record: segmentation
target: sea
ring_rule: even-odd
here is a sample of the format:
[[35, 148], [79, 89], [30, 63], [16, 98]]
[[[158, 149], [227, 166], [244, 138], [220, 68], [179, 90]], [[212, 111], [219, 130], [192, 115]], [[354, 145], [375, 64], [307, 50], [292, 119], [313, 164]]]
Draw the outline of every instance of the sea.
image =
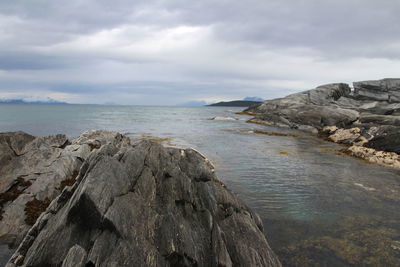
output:
[[[346, 155], [340, 152], [343, 146], [322, 140], [314, 135], [294, 130], [248, 123], [249, 116], [234, 114], [243, 108], [217, 107], [103, 106], [99, 105], [0, 105], [0, 132], [23, 131], [36, 136], [45, 136], [61, 133], [73, 138], [87, 130], [102, 129], [119, 131], [135, 140], [150, 138], [161, 141], [167, 146], [190, 147], [200, 151], [214, 164], [218, 176], [231, 190], [260, 215], [269, 244], [279, 257], [284, 266], [400, 266], [400, 171], [369, 163]], [[294, 136], [284, 136], [268, 135], [263, 132], [294, 133]]]

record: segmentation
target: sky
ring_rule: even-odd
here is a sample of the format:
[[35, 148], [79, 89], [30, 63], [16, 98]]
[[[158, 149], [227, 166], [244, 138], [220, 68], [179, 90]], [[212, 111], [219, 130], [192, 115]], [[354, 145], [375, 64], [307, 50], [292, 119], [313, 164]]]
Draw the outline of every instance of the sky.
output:
[[255, 96], [269, 99], [312, 88], [326, 83], [341, 82], [351, 83], [355, 81], [400, 77], [400, 1], [394, 0], [209, 0], [134, 0], [70, 0], [66, 1], [46, 0], [9, 0], [0, 2], [0, 99], [21, 98], [28, 100], [41, 100], [49, 98], [65, 102], [98, 104], [107, 103], [141, 105], [175, 105], [192, 101], [216, 102]]

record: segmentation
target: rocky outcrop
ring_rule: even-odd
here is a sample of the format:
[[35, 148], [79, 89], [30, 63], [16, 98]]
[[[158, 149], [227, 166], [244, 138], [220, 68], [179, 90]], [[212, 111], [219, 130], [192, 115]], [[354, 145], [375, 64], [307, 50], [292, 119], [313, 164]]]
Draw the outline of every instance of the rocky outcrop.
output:
[[37, 218], [46, 208], [53, 199], [57, 197], [65, 186], [73, 184], [83, 162], [93, 150], [109, 142], [121, 143], [128, 142], [129, 139], [116, 132], [102, 131], [88, 131], [72, 141], [64, 135], [59, 135], [44, 137], [34, 137], [23, 132], [9, 133], [0, 133], [0, 241], [14, 246], [19, 244], [29, 229], [35, 222]]
[[400, 116], [384, 115], [379, 115], [364, 113], [365, 114], [360, 114], [359, 121], [360, 123], [367, 124], [369, 123], [379, 125], [383, 125], [400, 126]]
[[191, 149], [168, 148], [149, 141], [142, 141], [132, 145], [111, 143], [94, 150], [83, 163], [75, 184], [71, 187], [66, 187], [41, 216], [30, 230], [7, 266], [146, 266], [281, 266], [275, 255], [268, 246], [259, 217], [231, 193], [216, 176], [213, 167], [209, 161], [199, 153]]
[[366, 81], [356, 82], [353, 83], [354, 89], [354, 94], [355, 98], [361, 99], [381, 101], [394, 102], [400, 102], [400, 79], [385, 79], [381, 80]]
[[338, 106], [334, 102], [342, 97], [347, 96], [351, 93], [350, 86], [340, 83], [338, 84], [330, 84], [321, 86], [314, 89], [290, 95], [284, 98], [268, 100], [257, 106], [250, 108], [244, 111], [257, 114], [256, 119], [269, 122], [274, 125], [281, 126], [285, 126], [297, 129], [305, 129], [311, 131], [316, 131], [321, 129], [325, 126], [338, 125], [336, 126], [345, 127], [358, 119], [359, 115], [358, 111]]
[[[385, 79], [376, 81], [354, 82], [354, 93], [348, 85], [340, 83], [321, 86], [314, 89], [290, 95], [283, 98], [268, 100], [243, 112], [255, 114], [255, 118], [248, 120], [254, 123], [294, 128], [315, 133], [319, 132], [327, 135], [327, 139], [339, 143], [351, 145], [368, 147], [370, 149], [359, 149], [353, 148], [349, 153], [373, 162], [378, 162], [371, 155], [371, 149], [380, 155], [378, 151], [400, 153], [400, 79]], [[389, 162], [388, 157], [392, 158], [396, 162], [398, 158], [389, 153], [382, 162]], [[398, 166], [398, 163], [388, 163], [389, 166]], [[363, 151], [367, 154], [362, 155]]]

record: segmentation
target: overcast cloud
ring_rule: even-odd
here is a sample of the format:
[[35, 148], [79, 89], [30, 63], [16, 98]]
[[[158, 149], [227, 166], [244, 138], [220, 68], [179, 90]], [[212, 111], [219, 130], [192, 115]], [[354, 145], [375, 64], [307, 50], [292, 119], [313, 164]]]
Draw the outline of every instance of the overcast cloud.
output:
[[43, 0], [0, 1], [0, 98], [53, 99], [75, 103], [99, 103], [110, 102], [125, 104], [172, 105], [195, 100], [216, 101], [242, 98], [246, 96], [256, 96], [269, 99], [331, 82], [344, 82], [400, 76], [400, 0], [248, 0], [244, 1], [210, 0], [194, 1], [182, 0], [154, 1], [100, 0], [73, 0], [65, 1]]

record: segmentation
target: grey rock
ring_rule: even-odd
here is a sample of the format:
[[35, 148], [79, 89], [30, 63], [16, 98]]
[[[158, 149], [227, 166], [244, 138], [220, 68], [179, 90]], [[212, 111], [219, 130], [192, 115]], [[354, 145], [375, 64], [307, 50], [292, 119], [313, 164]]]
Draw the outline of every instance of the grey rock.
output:
[[400, 127], [400, 79], [383, 79], [383, 80], [354, 82], [354, 92], [345, 84], [330, 84], [318, 87], [314, 89], [290, 95], [283, 98], [268, 100], [256, 106], [248, 108], [246, 112], [255, 113], [256, 117], [248, 121], [261, 124], [274, 125], [280, 127], [288, 127], [311, 132], [321, 131], [326, 126], [344, 129], [343, 133], [348, 133], [348, 129], [356, 128], [360, 130], [358, 137], [345, 139], [339, 136], [332, 136], [331, 140], [339, 140], [361, 146], [366, 146], [387, 152], [398, 152], [398, 133], [391, 131]]
[[119, 146], [110, 143], [92, 152], [82, 166], [76, 183], [72, 187], [64, 189], [60, 196], [55, 199], [30, 230], [7, 266], [73, 266], [82, 266], [86, 264], [93, 266], [172, 266], [282, 266], [270, 248], [264, 235], [260, 218], [228, 190], [216, 176], [212, 165], [203, 155], [191, 149], [168, 148], [153, 142], [143, 141], [132, 145]]
[[349, 96], [345, 97], [342, 97], [333, 103], [342, 108], [355, 110], [359, 112], [369, 113], [383, 115], [393, 115], [399, 112], [400, 108], [400, 103], [388, 103], [387, 101], [365, 100], [356, 99], [354, 96]]
[[[22, 151], [26, 144], [32, 141], [34, 137], [30, 135], [23, 132], [7, 132], [5, 133], [0, 133], [0, 173], [6, 172], [5, 168], [9, 167], [9, 162], [14, 158], [22, 154]], [[2, 182], [0, 179], [0, 189], [2, 186]]]
[[329, 84], [320, 86], [314, 89], [305, 91], [298, 93], [292, 94], [285, 97], [271, 100], [264, 101], [264, 102], [246, 109], [246, 111], [250, 112], [259, 113], [263, 112], [263, 113], [276, 110], [283, 109], [298, 105], [315, 105], [319, 106], [324, 105], [329, 105], [333, 103], [342, 97], [348, 96], [351, 92], [350, 88], [347, 84], [341, 83], [336, 83], [334, 84]]
[[267, 121], [271, 121], [277, 124], [281, 123], [289, 125], [292, 128], [301, 128], [305, 125], [311, 126], [317, 129], [321, 129], [326, 126], [337, 125], [335, 126], [344, 127], [350, 124], [358, 119], [359, 113], [356, 111], [348, 109], [344, 109], [334, 106], [301, 105], [293, 105], [282, 109], [278, 109], [255, 117]]
[[329, 84], [318, 86], [317, 88], [289, 95], [284, 99], [290, 99], [294, 102], [292, 103], [303, 104], [326, 105], [333, 103], [342, 97], [350, 95], [351, 91], [350, 87], [346, 84], [342, 83], [332, 83], [334, 84]]
[[98, 148], [102, 145], [103, 145], [107, 144], [111, 142], [114, 144], [128, 144], [130, 143], [130, 139], [120, 133], [115, 131], [97, 130], [88, 130], [80, 135], [80, 136], [72, 140], [72, 145], [83, 145], [87, 144], [93, 147], [94, 148]]
[[295, 94], [290, 95], [286, 97], [272, 100], [268, 100], [257, 106], [247, 109], [246, 111], [258, 114], [256, 118], [274, 123], [279, 126], [283, 124], [287, 125], [292, 128], [303, 129], [321, 129], [326, 126], [337, 125], [335, 126], [345, 127], [358, 119], [359, 113], [355, 110], [343, 108], [335, 104], [335, 101], [345, 96], [348, 96], [351, 92], [350, 88], [345, 84], [340, 83], [338, 84], [330, 84], [321, 86], [314, 89]]
[[390, 104], [384, 101], [380, 101], [378, 102], [371, 102], [368, 104], [361, 105], [358, 109], [361, 112], [374, 114], [381, 115], [400, 115], [400, 103], [392, 103]]
[[343, 83], [338, 83], [334, 84], [329, 84], [320, 86], [312, 90], [309, 90], [302, 93], [299, 93], [307, 96], [307, 103], [309, 103], [317, 105], [325, 105], [333, 103], [342, 97], [344, 97], [350, 95], [351, 91], [350, 87], [347, 84]]
[[373, 135], [370, 140], [365, 146], [371, 148], [373, 148], [377, 150], [389, 152], [394, 152], [398, 154], [400, 154], [400, 127], [385, 125], [384, 126], [376, 127], [375, 132], [374, 130]]
[[73, 245], [75, 246], [71, 247], [67, 254], [67, 255], [64, 260], [61, 267], [85, 267], [86, 263], [87, 253], [83, 248], [78, 245]]
[[[69, 180], [73, 182], [83, 162], [93, 150], [108, 142], [121, 143], [126, 143], [129, 139], [116, 132], [104, 131], [87, 131], [71, 142], [65, 135], [59, 135], [44, 137], [34, 137], [21, 132], [0, 134], [0, 205], [1, 209], [0, 226], [0, 241], [14, 246], [19, 244], [31, 226], [33, 219], [28, 220], [29, 205], [34, 203], [45, 205], [59, 195], [62, 189], [62, 184]], [[99, 143], [93, 147], [92, 142]]]
[[371, 123], [375, 125], [387, 125], [400, 126], [400, 116], [384, 115], [367, 114], [363, 113], [365, 114], [361, 114], [359, 120], [362, 123]]
[[376, 100], [381, 101], [396, 102], [400, 102], [400, 79], [383, 79], [381, 80], [376, 80], [356, 82], [353, 83], [354, 89], [354, 94], [356, 98], [361, 99]]

